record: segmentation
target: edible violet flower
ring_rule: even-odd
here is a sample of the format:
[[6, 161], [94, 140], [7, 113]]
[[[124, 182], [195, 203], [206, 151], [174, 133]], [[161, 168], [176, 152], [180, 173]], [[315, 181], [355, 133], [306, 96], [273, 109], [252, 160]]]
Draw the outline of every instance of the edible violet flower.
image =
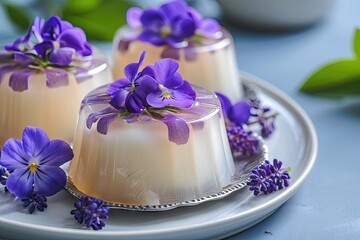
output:
[[253, 170], [249, 177], [250, 179], [247, 184], [249, 186], [249, 190], [254, 192], [255, 196], [259, 195], [262, 191], [265, 195], [271, 193], [289, 186], [289, 182], [290, 178], [289, 172], [285, 169], [282, 168], [282, 162], [274, 158], [272, 165], [269, 161], [266, 161], [262, 164]]
[[172, 106], [182, 108], [186, 108], [190, 107], [193, 103], [195, 99], [195, 93], [191, 86], [187, 81], [183, 80], [181, 75], [177, 71], [180, 65], [175, 61], [171, 59], [163, 59], [158, 61], [152, 66], [147, 66], [143, 71], [144, 74], [148, 74], [153, 77], [157, 84], [157, 88], [146, 96], [146, 100], [150, 106], [161, 108], [167, 106]]
[[146, 75], [138, 71], [143, 61], [145, 56], [145, 51], [141, 55], [138, 63], [130, 63], [125, 67], [124, 72], [126, 77], [118, 80], [110, 85], [106, 93], [112, 96], [110, 103], [112, 106], [119, 110], [124, 109], [131, 113], [141, 113], [147, 105], [145, 98], [149, 88], [152, 89], [156, 87], [154, 80], [148, 75]]
[[216, 92], [216, 94], [220, 101], [225, 118], [226, 118], [233, 123], [237, 125], [247, 124], [249, 120], [251, 114], [250, 111], [250, 104], [246, 101], [239, 101], [232, 105], [231, 101], [224, 95], [218, 92]]
[[145, 52], [143, 52], [138, 63], [131, 63], [126, 66], [124, 70], [126, 78], [118, 80], [110, 85], [106, 92], [111, 98], [103, 97], [96, 99], [89, 99], [89, 101], [109, 102], [110, 106], [96, 112], [90, 114], [87, 118], [86, 125], [90, 129], [93, 123], [97, 122], [97, 131], [102, 134], [107, 134], [110, 124], [118, 117], [129, 123], [137, 121], [147, 121], [154, 119], [161, 121], [167, 126], [169, 140], [178, 144], [185, 144], [188, 140], [190, 132], [188, 125], [185, 121], [175, 116], [175, 114], [182, 109], [191, 107], [195, 100], [196, 96], [195, 92], [187, 81], [182, 79], [181, 75], [177, 72], [179, 65], [176, 61], [169, 59], [163, 59], [158, 61], [153, 65], [146, 66], [142, 71], [139, 71], [140, 66], [143, 61], [145, 56]]
[[0, 164], [11, 172], [7, 179], [6, 184], [7, 189], [16, 196], [23, 199], [29, 198], [31, 193], [41, 196], [50, 196], [55, 194], [61, 190], [66, 184], [66, 174], [59, 166], [72, 159], [73, 155], [72, 149], [65, 141], [59, 140], [49, 140], [48, 136], [42, 129], [31, 127], [26, 127], [23, 132], [22, 140], [12, 138], [6, 141], [2, 149], [0, 160]]
[[128, 25], [132, 28], [142, 28], [142, 31], [138, 39], [142, 41], [150, 43], [157, 46], [164, 45], [176, 46], [181, 45], [184, 40], [189, 39], [197, 35], [203, 36], [209, 38], [216, 38], [219, 36], [220, 26], [216, 20], [203, 18], [194, 8], [188, 6], [186, 2], [178, 0], [166, 3], [157, 8], [150, 8], [145, 10], [135, 7], [128, 9], [126, 18]]
[[2, 77], [9, 72], [13, 72], [10, 78], [9, 85], [14, 91], [23, 91], [28, 89], [28, 80], [32, 74], [38, 73], [40, 71], [44, 72], [47, 80], [46, 83], [49, 88], [62, 86], [68, 84], [68, 71], [73, 70], [74, 73], [87, 69], [89, 64], [84, 64], [89, 60], [92, 53], [91, 45], [87, 41], [84, 31], [61, 19], [57, 16], [53, 16], [46, 20], [36, 17], [32, 25], [26, 35], [17, 39], [11, 44], [9, 44], [4, 47], [6, 51], [0, 53], [0, 84], [2, 81]]
[[263, 138], [267, 138], [274, 132], [275, 128], [275, 118], [277, 114], [278, 113], [271, 113], [271, 109], [268, 107], [261, 106], [261, 102], [257, 99], [250, 99], [251, 111], [251, 115], [254, 120], [255, 118], [254, 122], [258, 122], [261, 128], [261, 135]]

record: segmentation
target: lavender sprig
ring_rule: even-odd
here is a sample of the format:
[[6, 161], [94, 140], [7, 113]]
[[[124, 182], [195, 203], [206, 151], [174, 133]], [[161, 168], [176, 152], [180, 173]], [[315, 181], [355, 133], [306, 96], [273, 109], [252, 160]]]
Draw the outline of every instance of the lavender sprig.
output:
[[94, 230], [98, 230], [102, 229], [105, 225], [105, 223], [102, 219], [108, 219], [109, 206], [101, 200], [95, 198], [83, 196], [79, 201], [74, 204], [74, 205], [76, 209], [71, 210], [70, 214], [73, 215], [76, 220], [81, 224], [84, 222], [86, 224], [87, 228], [91, 228], [90, 227]]
[[48, 207], [47, 202], [47, 198], [44, 196], [39, 195], [34, 193], [31, 193], [28, 198], [21, 199], [21, 200], [23, 203], [23, 207], [26, 208], [28, 207], [29, 213], [32, 214], [36, 209], [42, 212]]
[[6, 182], [9, 175], [9, 173], [7, 169], [1, 166], [0, 167], [0, 184], [4, 186], [5, 186], [4, 189], [5, 192], [8, 192], [8, 190], [6, 186]]
[[236, 126], [227, 126], [226, 131], [227, 129], [227, 135], [229, 140], [230, 146], [233, 156], [238, 157], [248, 157], [252, 156], [258, 152], [259, 148], [259, 140], [253, 135], [252, 131], [248, 131], [243, 128], [243, 127], [234, 125]]
[[289, 186], [289, 182], [290, 176], [287, 170], [282, 168], [282, 162], [274, 158], [272, 165], [269, 161], [265, 161], [264, 163], [253, 170], [250, 176], [250, 179], [247, 184], [249, 186], [249, 190], [254, 192], [255, 196], [259, 195], [262, 191], [265, 195], [284, 188]]

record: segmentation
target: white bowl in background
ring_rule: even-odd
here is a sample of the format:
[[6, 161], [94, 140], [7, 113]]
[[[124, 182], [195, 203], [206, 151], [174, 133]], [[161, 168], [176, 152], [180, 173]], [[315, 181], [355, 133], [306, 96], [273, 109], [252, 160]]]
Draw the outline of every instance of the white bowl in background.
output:
[[219, 3], [223, 11], [224, 16], [240, 24], [244, 24], [255, 27], [265, 29], [289, 29], [303, 27], [316, 22], [322, 18], [334, 4], [335, 0], [218, 0]]

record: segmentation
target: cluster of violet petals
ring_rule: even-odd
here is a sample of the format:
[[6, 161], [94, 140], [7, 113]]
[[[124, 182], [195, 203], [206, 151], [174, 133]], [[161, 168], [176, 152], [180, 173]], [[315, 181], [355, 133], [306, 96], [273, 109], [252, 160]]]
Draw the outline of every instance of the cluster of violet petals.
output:
[[138, 38], [142, 41], [150, 43], [157, 46], [164, 45], [176, 46], [181, 43], [186, 39], [189, 39], [196, 35], [203, 36], [209, 38], [215, 38], [219, 35], [220, 27], [219, 23], [216, 20], [203, 18], [203, 16], [193, 8], [188, 6], [186, 2], [181, 0], [176, 0], [164, 4], [157, 8], [151, 8], [143, 10], [136, 7], [130, 8], [127, 12], [127, 23], [129, 27], [142, 30]]
[[6, 180], [6, 188], [17, 197], [24, 199], [29, 199], [33, 196], [43, 197], [52, 196], [61, 190], [66, 185], [66, 176], [65, 171], [59, 167], [73, 158], [73, 153], [71, 147], [65, 142], [61, 140], [50, 140], [47, 135], [42, 129], [30, 127], [26, 127], [23, 131], [22, 140], [12, 138], [6, 141], [2, 149], [0, 159], [0, 165], [6, 168], [10, 173]]
[[111, 97], [110, 106], [98, 112], [90, 114], [87, 119], [87, 127], [90, 129], [93, 123], [97, 121], [97, 131], [103, 134], [107, 134], [110, 123], [119, 116], [128, 122], [139, 121], [147, 121], [154, 118], [166, 124], [168, 129], [168, 136], [169, 140], [178, 144], [184, 144], [188, 141], [189, 135], [189, 128], [186, 122], [175, 115], [176, 111], [193, 106], [196, 96], [196, 94], [189, 83], [177, 72], [179, 65], [177, 62], [171, 59], [163, 59], [158, 61], [153, 65], [148, 65], [141, 72], [139, 69], [145, 57], [145, 52], [143, 52], [138, 62], [129, 64], [125, 67], [124, 72], [126, 77], [118, 80], [110, 85], [106, 92]]
[[13, 72], [9, 80], [9, 86], [15, 91], [23, 91], [28, 89], [28, 79], [33, 73], [39, 70], [44, 71], [47, 81], [47, 87], [55, 87], [68, 85], [67, 68], [77, 64], [74, 62], [80, 62], [84, 57], [88, 57], [92, 55], [92, 49], [90, 45], [87, 41], [85, 33], [82, 29], [75, 27], [70, 23], [62, 20], [57, 16], [53, 16], [46, 20], [36, 17], [32, 25], [25, 36], [18, 38], [11, 44], [5, 45], [5, 51], [0, 52], [0, 84], [4, 75], [9, 72]]
[[290, 175], [286, 170], [282, 168], [282, 162], [274, 158], [272, 165], [269, 161], [266, 161], [261, 165], [254, 169], [250, 175], [250, 179], [247, 184], [249, 188], [253, 192], [255, 196], [259, 195], [261, 193], [268, 194], [273, 192], [284, 188], [289, 186]]

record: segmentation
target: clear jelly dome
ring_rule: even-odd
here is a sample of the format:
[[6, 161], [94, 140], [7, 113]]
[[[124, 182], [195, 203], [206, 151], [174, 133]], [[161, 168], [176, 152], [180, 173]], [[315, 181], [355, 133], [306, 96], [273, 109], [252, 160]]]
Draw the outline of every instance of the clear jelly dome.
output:
[[[140, 55], [145, 50], [147, 54], [143, 64], [145, 65], [154, 64], [154, 62], [162, 58], [169, 57], [173, 58], [179, 62], [180, 66], [179, 71], [183, 78], [196, 85], [215, 91], [221, 92], [229, 97], [233, 102], [242, 98], [242, 91], [240, 79], [238, 73], [233, 40], [230, 34], [226, 29], [222, 28], [218, 39], [203, 39], [200, 44], [186, 44], [177, 48], [171, 48], [168, 46], [155, 46], [149, 43], [134, 39], [134, 35], [133, 30], [127, 27], [123, 27], [116, 33], [113, 44], [114, 62], [113, 74], [115, 79], [123, 78], [124, 74], [123, 69], [128, 63], [137, 62]], [[174, 58], [174, 52], [179, 53], [179, 58]]]
[[71, 143], [74, 137], [78, 115], [82, 99], [92, 90], [96, 88], [112, 81], [111, 70], [106, 62], [95, 58], [88, 63], [90, 65], [86, 70], [78, 74], [68, 73], [68, 84], [64, 86], [50, 87], [46, 86], [46, 78], [44, 73], [39, 71], [31, 75], [28, 81], [28, 89], [21, 92], [15, 91], [9, 87], [9, 80], [11, 73], [5, 75], [0, 85], [0, 145], [1, 147], [8, 138], [21, 138], [23, 129], [27, 126], [31, 126], [41, 128], [45, 130], [51, 139], [61, 139]]
[[227, 138], [224, 120], [221, 110], [219, 101], [213, 93], [200, 87], [193, 87], [198, 95], [193, 106], [178, 113], [178, 117], [186, 121], [190, 129], [190, 136], [187, 143], [179, 145], [168, 140], [168, 133], [166, 125], [158, 120], [128, 123], [118, 117], [112, 122], [106, 135], [98, 133], [96, 129], [96, 122], [89, 130], [86, 125], [88, 115], [108, 107], [108, 102], [96, 103], [90, 100], [105, 93], [107, 85], [93, 91], [84, 99], [79, 118], [74, 145], [74, 158], [71, 162], [68, 171], [70, 181], [79, 191], [86, 195], [101, 199], [110, 203], [134, 205], [162, 205], [195, 199], [219, 192], [225, 186], [229, 184], [235, 171], [233, 159]]

